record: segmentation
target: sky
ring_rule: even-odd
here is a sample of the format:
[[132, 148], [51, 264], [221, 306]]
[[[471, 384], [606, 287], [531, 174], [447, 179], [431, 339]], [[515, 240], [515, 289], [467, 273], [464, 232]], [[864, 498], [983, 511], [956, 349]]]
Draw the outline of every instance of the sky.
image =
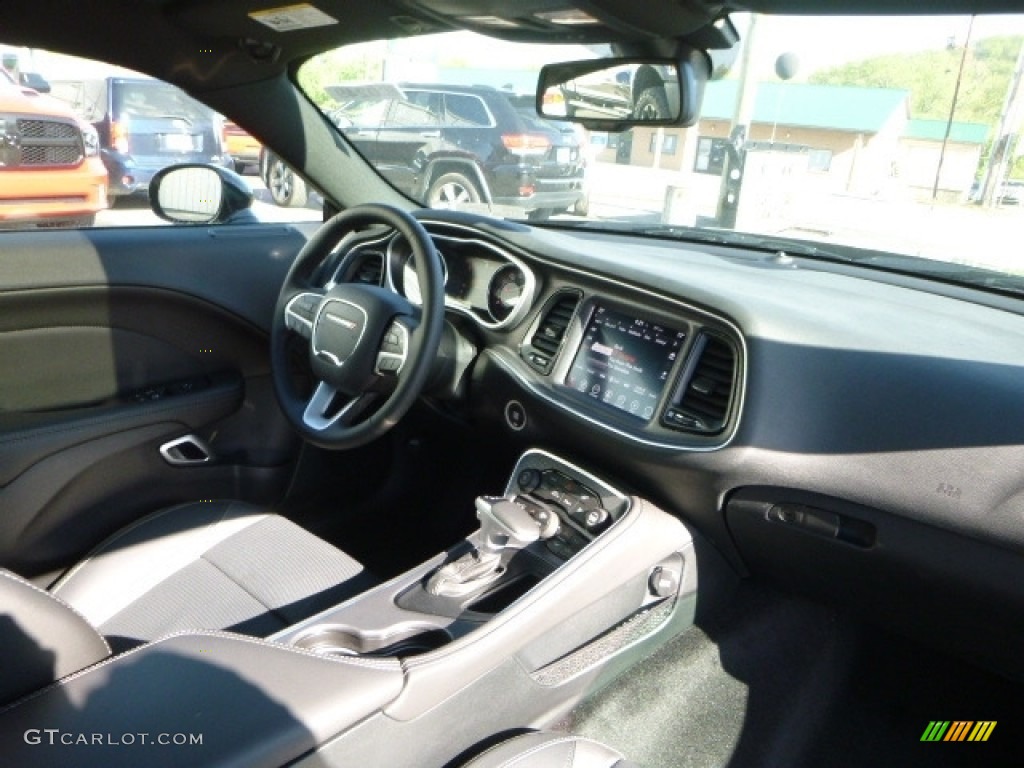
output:
[[[799, 79], [818, 70], [887, 53], [919, 51], [946, 47], [951, 40], [957, 45], [963, 45], [970, 18], [965, 16], [929, 17], [831, 17], [780, 17], [760, 16], [757, 25], [757, 54], [772, 63], [778, 55], [788, 51], [795, 53], [800, 61]], [[971, 36], [972, 44], [988, 36], [1024, 35], [1024, 15], [976, 17]], [[735, 18], [742, 38], [749, 20], [747, 13]]]

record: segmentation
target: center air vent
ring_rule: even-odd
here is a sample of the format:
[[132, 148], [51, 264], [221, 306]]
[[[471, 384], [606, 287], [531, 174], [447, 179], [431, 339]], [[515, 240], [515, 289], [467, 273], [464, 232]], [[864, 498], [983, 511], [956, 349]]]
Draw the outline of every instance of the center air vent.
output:
[[707, 333], [702, 333], [697, 340], [692, 353], [694, 360], [684, 374], [684, 384], [673, 399], [673, 404], [666, 411], [663, 418], [664, 425], [678, 430], [706, 434], [716, 434], [723, 430], [728, 419], [736, 372], [736, 355], [732, 346], [722, 339]]
[[523, 356], [533, 367], [544, 373], [549, 372], [553, 361], [557, 356], [580, 299], [580, 294], [574, 291], [561, 293], [549, 302], [527, 345], [523, 348]]
[[383, 254], [373, 251], [365, 253], [360, 259], [353, 273], [352, 282], [373, 285], [381, 285], [382, 281], [384, 259]]

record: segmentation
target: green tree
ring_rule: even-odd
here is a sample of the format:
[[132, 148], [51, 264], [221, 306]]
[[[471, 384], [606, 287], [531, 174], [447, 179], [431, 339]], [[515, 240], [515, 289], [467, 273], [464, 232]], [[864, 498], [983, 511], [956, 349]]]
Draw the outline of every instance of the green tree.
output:
[[[814, 73], [809, 78], [811, 83], [872, 87], [900, 88], [910, 91], [911, 116], [917, 118], [945, 119], [949, 116], [962, 49], [952, 48], [904, 54], [884, 55], [842, 65]], [[968, 52], [954, 118], [958, 121], [985, 123], [993, 127], [997, 124], [1018, 53], [1024, 43], [1024, 36], [1007, 36], [982, 39], [973, 44]]]
[[324, 110], [332, 108], [335, 104], [323, 87], [342, 82], [365, 81], [381, 81], [383, 73], [383, 57], [361, 46], [353, 46], [355, 50], [349, 49], [340, 49], [321, 54], [310, 59], [299, 68], [297, 75], [298, 84], [314, 103]]

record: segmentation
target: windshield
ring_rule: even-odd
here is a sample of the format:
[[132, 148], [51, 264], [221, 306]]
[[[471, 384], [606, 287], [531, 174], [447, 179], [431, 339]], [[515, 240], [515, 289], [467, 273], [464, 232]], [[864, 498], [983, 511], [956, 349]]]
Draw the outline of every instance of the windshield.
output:
[[[1024, 113], [1024, 17], [826, 18], [739, 15], [733, 17], [748, 51], [740, 50], [730, 71], [707, 85], [699, 120], [694, 126], [636, 127], [620, 133], [599, 132], [539, 117], [533, 103], [539, 67], [550, 62], [600, 57], [594, 47], [515, 44], [461, 32], [348, 46], [310, 59], [298, 72], [298, 83], [391, 184], [426, 206], [467, 210], [570, 227], [613, 228], [659, 235], [730, 240], [737, 232], [812, 245], [821, 254], [847, 246], [1024, 274], [1015, 246], [1024, 217], [1024, 144], [1018, 140]], [[653, 99], [622, 77], [604, 89], [636, 103]]]

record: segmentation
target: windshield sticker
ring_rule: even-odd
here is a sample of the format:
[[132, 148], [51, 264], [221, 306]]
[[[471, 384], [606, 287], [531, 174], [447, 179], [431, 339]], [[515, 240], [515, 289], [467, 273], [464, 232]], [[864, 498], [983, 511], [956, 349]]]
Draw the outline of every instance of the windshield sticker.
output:
[[250, 18], [278, 32], [285, 32], [337, 24], [337, 20], [308, 3], [292, 5], [248, 13]]

